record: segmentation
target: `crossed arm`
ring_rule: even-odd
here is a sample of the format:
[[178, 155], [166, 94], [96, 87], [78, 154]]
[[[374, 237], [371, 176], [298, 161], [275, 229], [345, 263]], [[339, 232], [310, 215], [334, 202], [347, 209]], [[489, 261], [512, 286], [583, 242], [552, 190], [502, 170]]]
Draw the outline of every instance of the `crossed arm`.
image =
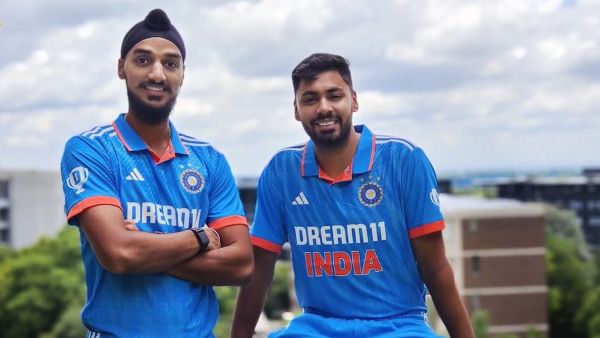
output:
[[216, 285], [242, 285], [248, 282], [253, 270], [253, 256], [247, 228], [244, 224], [227, 226], [218, 230], [223, 245], [220, 249], [209, 250], [198, 254], [199, 246], [194, 234], [190, 231], [165, 234], [156, 234], [137, 231], [132, 231], [131, 226], [126, 228], [121, 209], [111, 205], [99, 205], [87, 209], [77, 216], [84, 233], [102, 266], [113, 273], [156, 273], [163, 272], [194, 283]]

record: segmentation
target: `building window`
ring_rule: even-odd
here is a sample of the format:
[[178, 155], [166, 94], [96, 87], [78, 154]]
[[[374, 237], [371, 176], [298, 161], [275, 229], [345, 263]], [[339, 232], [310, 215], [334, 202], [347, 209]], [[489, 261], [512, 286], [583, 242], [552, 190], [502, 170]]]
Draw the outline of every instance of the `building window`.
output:
[[2, 208], [4, 209], [0, 209], [0, 222], [8, 222], [9, 218], [9, 209], [7, 208]]
[[471, 257], [471, 270], [474, 275], [479, 275], [480, 271], [480, 257], [478, 256], [475, 256]]
[[0, 198], [8, 198], [8, 190], [9, 186], [8, 185], [8, 181], [4, 181], [0, 180]]
[[7, 244], [9, 244], [10, 240], [10, 230], [7, 228], [3, 229], [0, 229], [0, 243]]
[[474, 220], [471, 220], [469, 223], [469, 232], [474, 233], [478, 231], [478, 222]]
[[569, 208], [574, 210], [578, 210], [582, 208], [582, 202], [577, 200], [571, 200], [569, 204]]
[[598, 216], [592, 216], [594, 217], [590, 217], [589, 221], [589, 225], [592, 226], [596, 227], [600, 227], [600, 217]]

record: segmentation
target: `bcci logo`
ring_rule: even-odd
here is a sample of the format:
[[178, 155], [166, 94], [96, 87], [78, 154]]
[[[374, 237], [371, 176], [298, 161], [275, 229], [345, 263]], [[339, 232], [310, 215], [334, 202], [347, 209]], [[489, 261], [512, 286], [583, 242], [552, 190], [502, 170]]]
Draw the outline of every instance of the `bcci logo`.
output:
[[358, 197], [361, 204], [368, 207], [374, 207], [378, 205], [382, 201], [384, 194], [382, 187], [378, 183], [372, 182], [366, 182], [359, 188], [358, 193]]
[[83, 186], [89, 177], [89, 173], [88, 169], [82, 166], [78, 166], [71, 171], [66, 179], [66, 183], [68, 187], [76, 191], [76, 194], [79, 194], [84, 191]]
[[201, 173], [195, 169], [191, 168], [186, 170], [182, 172], [179, 178], [181, 184], [187, 192], [195, 194], [201, 192], [205, 186], [205, 180]]

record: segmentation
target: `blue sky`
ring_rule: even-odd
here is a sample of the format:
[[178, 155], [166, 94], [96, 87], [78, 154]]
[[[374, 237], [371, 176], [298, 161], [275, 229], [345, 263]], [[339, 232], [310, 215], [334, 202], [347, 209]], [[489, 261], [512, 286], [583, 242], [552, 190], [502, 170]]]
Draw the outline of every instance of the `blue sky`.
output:
[[2, 150], [0, 169], [31, 169], [58, 170], [63, 145], [69, 137], [97, 125], [109, 123], [127, 107], [124, 83], [117, 78], [116, 67], [121, 41], [126, 31], [154, 8], [163, 7], [185, 39], [187, 53], [185, 81], [172, 118], [179, 130], [213, 144], [227, 156], [237, 176], [257, 176], [269, 159], [279, 148], [307, 140], [300, 124], [293, 119], [291, 69], [306, 56], [314, 52], [333, 52], [349, 58], [361, 109], [354, 116], [355, 123], [365, 123], [376, 133], [406, 137], [424, 148], [440, 175], [463, 170], [577, 168], [600, 165], [600, 1], [517, 0], [505, 1], [368, 1], [318, 0], [296, 1], [267, 0], [259, 1], [30, 1], [0, 3], [0, 145]]

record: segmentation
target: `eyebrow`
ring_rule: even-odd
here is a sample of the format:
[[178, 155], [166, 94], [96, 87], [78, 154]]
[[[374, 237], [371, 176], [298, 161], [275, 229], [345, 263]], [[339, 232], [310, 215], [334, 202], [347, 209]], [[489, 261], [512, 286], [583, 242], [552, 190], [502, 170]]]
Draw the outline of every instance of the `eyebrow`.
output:
[[[137, 48], [133, 50], [134, 55], [135, 54], [152, 54], [154, 53], [150, 50], [141, 48]], [[182, 58], [182, 56], [178, 53], [166, 53], [165, 56], [171, 58]]]
[[[318, 93], [317, 91], [309, 90], [301, 93], [300, 92], [300, 96], [313, 95], [317, 95]], [[335, 87], [333, 88], [328, 89], [324, 92], [329, 93], [330, 93], [338, 91], [343, 91], [344, 89], [340, 87]]]

